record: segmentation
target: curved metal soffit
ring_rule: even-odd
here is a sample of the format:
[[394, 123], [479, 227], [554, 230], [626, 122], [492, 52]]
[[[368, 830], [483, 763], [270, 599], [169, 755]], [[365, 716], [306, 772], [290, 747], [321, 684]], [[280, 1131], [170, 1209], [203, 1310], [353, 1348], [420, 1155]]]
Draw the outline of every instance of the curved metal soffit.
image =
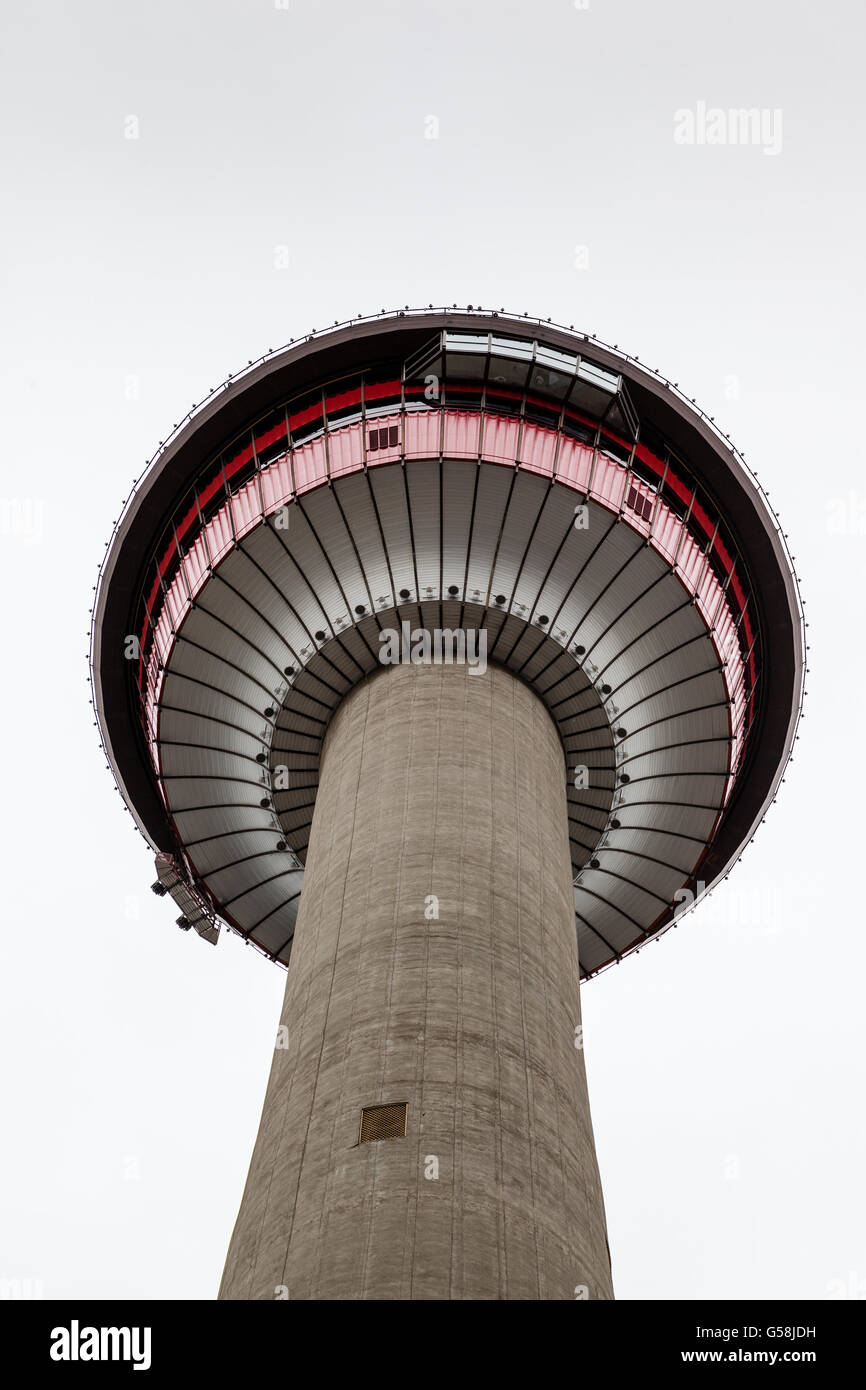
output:
[[418, 640], [444, 632], [486, 644], [486, 659], [506, 666], [545, 701], [562, 737], [581, 971], [589, 977], [658, 936], [729, 872], [774, 800], [796, 737], [804, 690], [804, 619], [795, 572], [778, 519], [742, 456], [675, 384], [598, 339], [540, 320], [457, 306], [360, 317], [270, 352], [208, 394], [160, 447], [127, 497], [100, 568], [92, 617], [90, 660], [94, 707], [106, 760], [139, 828], [157, 854], [159, 884], [185, 906], [182, 920], [213, 940], [222, 922], [282, 965], [289, 962], [324, 733], [343, 695], [378, 670], [383, 630]]

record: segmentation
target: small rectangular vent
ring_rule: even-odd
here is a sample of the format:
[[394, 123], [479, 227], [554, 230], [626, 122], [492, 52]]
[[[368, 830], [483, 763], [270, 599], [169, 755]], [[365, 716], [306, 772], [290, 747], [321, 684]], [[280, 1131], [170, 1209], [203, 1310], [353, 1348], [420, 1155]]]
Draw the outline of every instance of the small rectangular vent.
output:
[[642, 496], [632, 484], [626, 498], [626, 504], [647, 522], [651, 519], [653, 511], [653, 505], [651, 500]]
[[400, 1138], [406, 1136], [408, 1108], [408, 1103], [380, 1105], [364, 1108], [361, 1115], [359, 1143]]
[[391, 447], [396, 447], [399, 442], [399, 426], [394, 425], [370, 431], [369, 439], [369, 447], [370, 451]]

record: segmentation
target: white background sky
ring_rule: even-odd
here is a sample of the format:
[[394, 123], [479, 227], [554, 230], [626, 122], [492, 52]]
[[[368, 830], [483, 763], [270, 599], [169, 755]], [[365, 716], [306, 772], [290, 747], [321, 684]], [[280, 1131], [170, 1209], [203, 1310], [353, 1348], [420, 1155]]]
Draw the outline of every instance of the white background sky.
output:
[[[122, 498], [159, 440], [206, 391], [266, 348], [361, 311], [434, 302], [527, 310], [599, 334], [680, 382], [738, 443], [783, 517], [803, 585], [811, 646], [805, 722], [779, 802], [728, 882], [663, 940], [583, 988], [588, 1070], [618, 1298], [866, 1296], [862, 836], [863, 593], [866, 502], [862, 448], [864, 12], [856, 0], [592, 1], [581, 11], [569, 0], [288, 0], [167, 0], [16, 3], [3, 6], [3, 438], [0, 498], [31, 505], [38, 535], [8, 506], [2, 520], [2, 825], [0, 1278], [40, 1280], [46, 1297], [214, 1297], [257, 1128], [284, 983], [283, 972], [232, 938], [213, 948], [174, 927], [174, 905], [151, 895], [152, 857], [111, 785], [91, 722], [86, 656], [92, 584]], [[674, 112], [698, 105], [782, 109], [782, 151], [674, 143]]]

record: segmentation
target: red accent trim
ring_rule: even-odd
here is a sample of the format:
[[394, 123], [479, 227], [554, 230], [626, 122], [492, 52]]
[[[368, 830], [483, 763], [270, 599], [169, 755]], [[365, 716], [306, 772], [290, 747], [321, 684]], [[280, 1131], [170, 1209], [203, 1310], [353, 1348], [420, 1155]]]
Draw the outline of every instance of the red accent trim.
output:
[[364, 389], [365, 401], [377, 400], [389, 397], [399, 398], [401, 394], [401, 380], [394, 380], [389, 382], [365, 384]]
[[[193, 519], [197, 519], [198, 514], [198, 510], [194, 504], [187, 512], [175, 528], [175, 534], [179, 542], [183, 538], [192, 523]], [[160, 573], [164, 572], [160, 566]], [[174, 545], [174, 539], [171, 544]]]
[[272, 444], [282, 439], [287, 438], [287, 427], [284, 419], [260, 436], [256, 438], [255, 442], [257, 452], [261, 453]]
[[204, 508], [211, 499], [223, 486], [223, 479], [221, 470], [203, 489], [199, 494], [198, 499], [200, 508]]
[[354, 405], [360, 405], [361, 399], [361, 388], [359, 387], [338, 394], [332, 397], [327, 397], [326, 402], [327, 410], [329, 414], [343, 410]]
[[322, 404], [319, 400], [306, 408], [289, 416], [289, 427], [293, 432], [302, 426], [311, 422], [322, 418]]
[[251, 442], [225, 466], [225, 472], [227, 478], [232, 476], [253, 459], [253, 446]]

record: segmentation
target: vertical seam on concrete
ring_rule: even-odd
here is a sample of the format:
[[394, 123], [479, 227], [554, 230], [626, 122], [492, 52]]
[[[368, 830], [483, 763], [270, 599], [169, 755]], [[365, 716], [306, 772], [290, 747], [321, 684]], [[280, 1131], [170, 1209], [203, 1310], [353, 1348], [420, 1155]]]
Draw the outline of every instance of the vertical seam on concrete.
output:
[[[502, 1098], [501, 1069], [500, 1028], [497, 1006], [496, 943], [496, 926], [495, 917], [496, 895], [492, 875], [488, 873], [488, 889], [490, 936], [490, 965], [493, 996], [494, 1044], [497, 1116], [498, 1122], [496, 1132], [496, 1168], [499, 1187], [503, 1188], [504, 1172]], [[499, 1205], [497, 1224], [499, 1298], [505, 1299], [507, 1292], [507, 1252], [504, 1204]], [[490, 817], [490, 863], [495, 863], [496, 811], [496, 746], [492, 738], [490, 754]], [[490, 697], [490, 718], [492, 731], [496, 729], [496, 686], [498, 678], [495, 674], [495, 668], [488, 668], [492, 675]]]
[[[351, 1009], [348, 1024], [345, 1032], [340, 1070], [340, 1087], [333, 1121], [329, 1154], [329, 1169], [326, 1181], [322, 1211], [327, 1212], [331, 1210], [330, 1194], [333, 1184], [336, 1134], [346, 1107], [344, 1103], [348, 1055], [354, 1035], [356, 1002], [358, 997], [358, 985], [363, 954], [363, 941], [359, 941], [356, 969], [352, 986]], [[367, 722], [371, 698], [369, 682], [363, 682], [364, 697], [364, 732], [357, 746], [359, 772], [358, 785], [362, 774]], [[357, 805], [357, 791], [352, 820], [352, 834], [350, 842], [346, 849], [347, 873], [352, 858], [354, 846], [354, 829]], [[318, 1285], [321, 1264], [318, 1260], [316, 1276]], [[365, 926], [369, 918], [365, 912], [363, 919]], [[366, 1245], [364, 1263], [366, 1267]]]
[[[335, 1146], [337, 1134], [344, 1112], [344, 1100], [347, 1068], [346, 1059], [354, 1037], [355, 1014], [361, 963], [363, 959], [363, 940], [358, 941], [358, 964], [352, 985], [351, 1010], [343, 1047], [343, 1064], [340, 1069], [340, 1087], [334, 1115], [329, 1151], [329, 1165], [320, 1217], [320, 1237], [322, 1236], [325, 1215], [331, 1211], [330, 1193], [333, 1186]], [[372, 699], [371, 686], [366, 680], [363, 684], [363, 730], [356, 742], [358, 769], [352, 815], [352, 832], [345, 849], [347, 878], [355, 857], [355, 828], [357, 821], [358, 790], [363, 779], [366, 760], [369, 716]], [[369, 920], [368, 910], [372, 872], [372, 864], [367, 876], [364, 914], [362, 932]], [[369, 1230], [365, 1241], [362, 1265], [362, 1283], [366, 1278], [367, 1254], [369, 1246]], [[321, 1255], [325, 1242], [320, 1239], [320, 1251], [316, 1266], [316, 1288], [320, 1287]], [[336, 817], [330, 832], [332, 836], [336, 833]], [[377, 797], [379, 793], [381, 779], [376, 779]], [[335, 952], [335, 964], [339, 953]]]
[[[390, 1005], [393, 989], [394, 960], [396, 955], [404, 880], [404, 859], [402, 851], [398, 860], [395, 891], [392, 908], [391, 935], [391, 960], [388, 978], [388, 1001]], [[405, 761], [403, 785], [403, 825], [407, 822], [411, 784], [410, 769], [414, 766], [413, 753], [413, 743], [415, 724], [414, 704], [417, 692], [414, 682], [410, 692], [409, 708], [407, 716], [407, 755]], [[415, 1236], [415, 1210], [417, 1206], [417, 1190], [414, 1210], [409, 1199], [406, 1208], [406, 1238], [404, 1242], [400, 1271], [400, 1291], [402, 1295], [406, 1287], [407, 1275], [407, 1260], [409, 1264], [408, 1280], [410, 1301], [412, 1296], [411, 1282]], [[387, 1047], [382, 1049], [382, 1060], [379, 1078], [380, 1098], [384, 1099], [384, 1081]], [[399, 682], [405, 679], [402, 667], [394, 675], [393, 681]], [[409, 1108], [410, 1116], [413, 1108], [410, 1097]], [[416, 1078], [417, 1074], [417, 1051], [416, 1047]]]
[[[535, 1250], [535, 1271], [536, 1291], [540, 1293], [540, 1265], [535, 1163], [535, 1143], [532, 1131], [532, 1118], [535, 1114], [531, 1068], [531, 1044], [527, 1033], [526, 1018], [526, 985], [524, 973], [523, 891], [522, 874], [524, 827], [521, 815], [520, 776], [524, 759], [522, 745], [519, 738], [519, 721], [517, 715], [518, 690], [522, 690], [515, 681], [511, 689], [511, 710], [513, 746], [516, 753], [514, 765], [514, 791], [517, 827], [517, 866], [518, 884], [517, 925], [521, 1021], [524, 1044], [524, 1068], [527, 1114], [527, 1139], [529, 1151], [529, 1174]], [[531, 827], [533, 842], [538, 840], [538, 823]]]
[[[436, 761], [432, 795], [433, 799], [428, 876], [431, 892], [436, 892], [433, 881], [436, 870], [436, 847], [437, 841], [439, 774], [442, 740], [438, 739], [436, 747]], [[419, 1133], [419, 1141], [424, 1104], [424, 1082], [426, 1074], [426, 1059], [429, 1042], [429, 1021], [430, 999], [429, 990], [425, 989], [422, 1064], [417, 1082]], [[419, 678], [414, 681], [410, 706], [410, 765], [415, 766], [414, 752], [419, 722], [416, 718], [416, 704], [421, 681], [426, 678], [419, 673]], [[415, 1188], [415, 1200], [412, 1209], [412, 1235], [413, 1251], [417, 1230], [418, 1207], [420, 1198], [420, 1179]], [[430, 960], [430, 929], [428, 925], [424, 935], [425, 980], [429, 980]], [[437, 683], [436, 726], [442, 728], [442, 684], [439, 676]], [[415, 1262], [413, 1258], [410, 1280], [410, 1298], [414, 1290]], [[436, 668], [430, 667], [430, 680]]]
[[[417, 1230], [418, 1189], [416, 1185], [414, 1206], [411, 1200], [407, 1201], [407, 1239], [405, 1243], [401, 1268], [401, 1292], [408, 1287], [408, 1296], [411, 1301], [415, 1245]], [[417, 697], [417, 682], [413, 682], [409, 711], [407, 755], [404, 779], [403, 810], [403, 823], [407, 824], [411, 786], [410, 769], [414, 767], [414, 742], [416, 726], [415, 711], [415, 701]], [[423, 1102], [424, 1051], [426, 1045], [426, 996], [425, 992], [425, 1014], [423, 1022], [423, 1037], [420, 1044], [416, 1035], [414, 1054], [418, 1119], [419, 1153]], [[404, 861], [401, 853], [397, 877], [397, 890], [394, 908], [394, 934], [396, 939], [397, 924], [396, 920], [403, 893]], [[427, 948], [425, 935], [425, 953]], [[407, 1261], [409, 1268], [407, 1276]]]
[[[376, 1176], [379, 1167], [380, 1147], [376, 1143], [365, 1153], [365, 1159], [372, 1174], [372, 1181], [367, 1199], [362, 1208], [365, 1218], [360, 1297], [364, 1298], [366, 1294], [375, 1209]], [[376, 1081], [376, 1096], [370, 1098], [375, 1104], [384, 1098], [385, 1073], [387, 1054], [387, 1022], [385, 1043], [380, 1052], [380, 1065]], [[365, 888], [365, 924], [369, 922], [369, 904], [374, 881], [375, 857], [369, 854]], [[377, 830], [381, 823], [384, 776], [374, 778], [375, 793], [374, 798], [375, 823]], [[396, 904], [392, 916], [392, 943], [387, 994], [386, 998], [389, 1006], [392, 992], [396, 934]], [[366, 767], [368, 726], [372, 694], [368, 684], [364, 716], [364, 737], [361, 750], [362, 765]], [[385, 728], [392, 726], [393, 687], [390, 683], [382, 693], [386, 709]], [[353, 818], [353, 841], [357, 814], [357, 799]], [[383, 1017], [386, 1021], [390, 1012], [386, 1006]]]
[[[320, 1038], [312, 1100], [298, 1160], [294, 1197], [286, 1243], [286, 1253], [284, 1258], [282, 1283], [286, 1284], [285, 1276], [294, 1224], [309, 1133], [315, 1106], [315, 1097], [317, 1092], [332, 995], [334, 977], [339, 951], [339, 943], [342, 935], [346, 884], [349, 860], [347, 856], [343, 878], [340, 913], [327, 999]], [[360, 781], [361, 766], [369, 703], [369, 696], [364, 713], [364, 732], [355, 783], [355, 803], [357, 803], [358, 785]], [[333, 847], [334, 831], [332, 826], [329, 838], [329, 862]]]
[[[454, 1176], [457, 1166], [458, 1147], [464, 1127], [463, 1097], [464, 1093], [463, 1082], [465, 1062], [466, 1029], [464, 1021], [463, 947], [465, 932], [464, 856], [458, 857], [459, 881], [459, 902], [462, 909], [457, 913], [456, 958], [456, 1027], [455, 1050], [455, 1081], [451, 1156], [452, 1210], [449, 1238], [449, 1280], [453, 1279], [455, 1232]], [[465, 845], [467, 778], [472, 775], [467, 765], [466, 733], [469, 708], [469, 695], [472, 677], [466, 672], [463, 681], [463, 717], [460, 724], [460, 762], [466, 773], [461, 780], [461, 793], [459, 803], [459, 843]]]
[[[551, 1069], [552, 1096], [554, 1108], [558, 1162], [558, 1185], [563, 1213], [570, 1209], [566, 1199], [566, 1174], [562, 1130], [563, 1097], [557, 1084], [557, 1069]], [[547, 895], [557, 890], [549, 886], [547, 873], [542, 874], [542, 947], [545, 969], [545, 978], [550, 978], [554, 971], [547, 966], [551, 955], [550, 932], [547, 927], [548, 917], [545, 910]], [[545, 991], [545, 1016], [547, 1027], [547, 1056], [553, 1058], [559, 1045], [552, 1017], [551, 998]], [[557, 740], [550, 772], [554, 777], [559, 775], [561, 746]], [[564, 808], [564, 825], [568, 825], [567, 798], [563, 792]], [[552, 953], [554, 958], [554, 966], [557, 959], [561, 959], [561, 951], [554, 949]], [[566, 829], [566, 852], [570, 860], [570, 846]], [[572, 1244], [572, 1232], [566, 1233], [566, 1242]], [[559, 925], [559, 914], [554, 911], [552, 918]], [[562, 943], [567, 952], [568, 941]], [[569, 1037], [569, 1047], [573, 1042], [573, 1036]]]
[[[363, 1246], [361, 1256], [360, 1285], [359, 1297], [363, 1299], [366, 1291], [372, 1228], [372, 1221], [374, 1181], [359, 1214], [363, 1223]], [[359, 782], [365, 759], [367, 731], [371, 700], [370, 684], [365, 683], [364, 728], [363, 739], [359, 747]], [[369, 905], [370, 888], [373, 865], [370, 861], [365, 887], [365, 906]], [[380, 779], [376, 779], [375, 804], [374, 810], [377, 822], [380, 814]], [[366, 1166], [375, 1172], [375, 1153], [368, 1149], [363, 1156]], [[360, 975], [361, 963], [364, 958], [363, 948], [359, 944], [359, 958], [355, 989]], [[357, 811], [357, 798], [353, 815], [353, 841]], [[381, 1075], [377, 1080], [377, 1100], [381, 1094]], [[365, 911], [364, 924], [365, 937], [369, 915]], [[389, 702], [390, 690], [384, 693], [386, 707]], [[353, 994], [352, 1018], [354, 1019], [354, 1006], [357, 995]]]
[[[274, 1174], [278, 1155], [282, 1150], [286, 1119], [298, 1070], [298, 1057], [296, 1052], [280, 1110], [282, 1116], [279, 1126], [279, 1133], [273, 1144], [273, 1156], [268, 1167], [268, 1178], [259, 1231], [252, 1250], [249, 1274], [249, 1287], [253, 1285], [261, 1254], [263, 1233], [266, 1225]], [[294, 999], [294, 981], [289, 968], [280, 1021], [289, 1017], [289, 996], [291, 991]], [[304, 992], [302, 1014], [294, 1035], [301, 1037], [309, 1004], [310, 992], [308, 975]], [[281, 1282], [285, 1284], [285, 1270], [291, 1235], [291, 1226], [286, 1241], [286, 1255]], [[316, 943], [321, 932], [321, 915], [314, 923]], [[267, 1108], [268, 1093], [276, 1062], [274, 1058], [264, 1103]], [[330, 836], [327, 844], [328, 860], [331, 856], [333, 840]], [[294, 1206], [292, 1212], [292, 1222], [294, 1217]], [[254, 1148], [253, 1161], [256, 1156]]]

